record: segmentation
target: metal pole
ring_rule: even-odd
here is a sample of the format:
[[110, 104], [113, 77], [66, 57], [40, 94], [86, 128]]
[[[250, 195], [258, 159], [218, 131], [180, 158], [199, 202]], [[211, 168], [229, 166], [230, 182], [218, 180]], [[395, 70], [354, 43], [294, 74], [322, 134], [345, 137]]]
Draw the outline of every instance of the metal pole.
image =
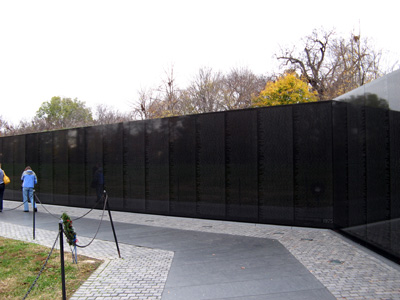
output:
[[63, 237], [64, 239], [63, 232], [63, 222], [62, 218], [59, 222], [60, 243], [60, 253], [61, 267], [61, 271], [62, 289], [62, 299], [65, 300], [67, 299], [66, 296], [65, 274], [64, 263], [64, 254]]
[[35, 190], [33, 190], [32, 193], [33, 193], [32, 196], [32, 201], [31, 205], [32, 203], [33, 213], [33, 240], [35, 240]]
[[120, 258], [121, 258], [120, 251], [115, 230], [113, 223], [113, 222], [110, 209], [108, 202], [106, 200], [107, 194], [105, 190], [104, 191], [104, 195], [103, 193], [104, 200], [106, 203], [107, 208], [110, 220], [113, 233], [117, 249], [119, 257]]

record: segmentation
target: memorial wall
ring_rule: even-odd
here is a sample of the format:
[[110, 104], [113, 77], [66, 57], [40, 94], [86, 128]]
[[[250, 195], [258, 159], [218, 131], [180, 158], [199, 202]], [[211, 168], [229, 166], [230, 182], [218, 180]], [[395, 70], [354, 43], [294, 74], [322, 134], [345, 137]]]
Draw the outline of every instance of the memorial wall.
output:
[[347, 104], [348, 136], [348, 169], [348, 177], [347, 181], [348, 199], [343, 205], [345, 216], [341, 222], [335, 217], [337, 224], [342, 231], [394, 256], [400, 261], [400, 69], [380, 78], [335, 99]]
[[4, 169], [12, 181], [6, 188], [5, 199], [22, 201], [20, 176], [26, 165], [30, 165], [38, 176], [37, 195], [43, 203], [91, 208], [96, 202], [96, 191], [91, 185], [95, 168], [102, 167], [111, 208], [115, 210], [176, 216], [324, 228], [341, 229], [362, 238], [388, 253], [400, 257], [399, 234], [400, 192], [400, 112], [390, 110], [386, 107], [373, 107], [341, 101], [326, 101], [311, 103], [221, 112], [123, 123], [46, 132], [0, 138], [0, 158]]

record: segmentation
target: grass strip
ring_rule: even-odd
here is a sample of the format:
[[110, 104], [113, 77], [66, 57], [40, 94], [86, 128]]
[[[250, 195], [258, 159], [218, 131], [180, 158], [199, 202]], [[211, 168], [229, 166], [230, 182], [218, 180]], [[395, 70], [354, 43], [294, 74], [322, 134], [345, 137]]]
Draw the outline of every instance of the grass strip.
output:
[[[36, 278], [50, 252], [50, 248], [36, 244], [0, 237], [0, 299], [23, 299], [29, 288]], [[60, 251], [55, 249], [50, 257], [46, 267], [42, 273], [35, 286], [30, 293], [27, 299], [62, 299], [61, 269], [60, 260]], [[65, 267], [66, 293], [69, 299], [78, 288], [79, 288], [100, 265], [103, 261], [80, 255], [78, 255], [78, 264], [74, 264], [70, 253], [66, 252], [64, 257]]]

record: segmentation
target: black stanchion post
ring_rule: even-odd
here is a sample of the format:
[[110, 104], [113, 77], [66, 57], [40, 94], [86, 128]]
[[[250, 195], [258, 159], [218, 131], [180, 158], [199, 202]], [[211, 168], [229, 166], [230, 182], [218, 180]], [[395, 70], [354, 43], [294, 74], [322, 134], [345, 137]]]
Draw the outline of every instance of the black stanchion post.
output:
[[31, 204], [32, 204], [33, 212], [33, 238], [35, 241], [35, 205], [36, 201], [35, 196], [35, 190], [33, 190], [32, 198], [33, 200]]
[[107, 194], [105, 190], [103, 195], [104, 201], [106, 201], [106, 204], [110, 220], [113, 233], [117, 249], [119, 257], [120, 258], [121, 258], [120, 251], [115, 230], [113, 223], [113, 222], [109, 205], [107, 200], [106, 200]]
[[63, 240], [64, 236], [63, 235], [63, 221], [62, 218], [59, 222], [60, 241], [60, 251], [61, 269], [62, 288], [62, 299], [65, 300], [67, 299], [66, 296], [65, 274], [64, 263], [64, 253]]

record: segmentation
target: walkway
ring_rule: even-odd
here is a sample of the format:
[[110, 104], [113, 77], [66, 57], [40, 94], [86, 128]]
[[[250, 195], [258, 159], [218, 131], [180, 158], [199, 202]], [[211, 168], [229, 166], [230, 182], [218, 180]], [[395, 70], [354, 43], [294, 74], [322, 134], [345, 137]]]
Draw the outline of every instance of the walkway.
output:
[[[160, 299], [164, 300], [219, 299], [253, 300], [258, 299], [322, 300], [327, 299], [400, 299], [400, 270], [399, 266], [351, 242], [330, 230], [313, 229], [218, 221], [117, 212], [112, 212], [121, 251], [122, 259], [118, 258], [110, 224], [106, 213], [96, 240], [89, 247], [78, 250], [79, 254], [104, 259], [104, 263], [74, 295], [71, 299]], [[40, 206], [36, 218], [36, 239], [32, 241], [32, 213], [23, 213], [21, 208], [10, 211], [6, 209], [17, 207], [18, 202], [4, 201], [4, 211], [0, 215], [0, 236], [39, 243], [51, 247], [57, 234], [59, 220], [48, 213]], [[102, 210], [94, 210], [84, 218], [74, 222], [80, 245], [89, 242], [96, 231], [102, 214]], [[83, 215], [88, 209], [46, 205], [47, 209], [56, 217], [65, 211], [73, 218]]]

